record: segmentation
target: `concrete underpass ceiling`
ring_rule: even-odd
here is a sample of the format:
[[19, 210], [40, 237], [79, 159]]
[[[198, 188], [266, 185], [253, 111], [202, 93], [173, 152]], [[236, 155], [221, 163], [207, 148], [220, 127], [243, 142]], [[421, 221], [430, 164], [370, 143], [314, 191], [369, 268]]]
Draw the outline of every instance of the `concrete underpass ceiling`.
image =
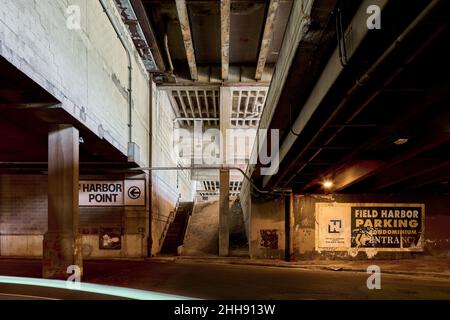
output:
[[[450, 193], [450, 115], [448, 91], [450, 87], [449, 60], [450, 52], [447, 43], [450, 36], [448, 21], [448, 2], [442, 1], [418, 27], [401, 42], [401, 49], [395, 50], [370, 79], [363, 88], [350, 98], [346, 95], [355, 82], [368, 70], [400, 33], [404, 31], [431, 1], [414, 1], [415, 5], [407, 8], [395, 1], [390, 1], [383, 12], [383, 28], [377, 33], [369, 33], [341, 75], [327, 93], [281, 162], [279, 174], [271, 177], [258, 177], [258, 169], [252, 176], [267, 188], [277, 187], [291, 187], [295, 192], [388, 193]], [[301, 42], [269, 128], [281, 129], [281, 144], [294, 136], [288, 132], [290, 126], [301, 112], [332, 52], [337, 46], [332, 26], [328, 32], [323, 24], [324, 36], [314, 40], [315, 29], [311, 31], [311, 37]], [[316, 56], [304, 48], [320, 44], [324, 45]], [[326, 192], [321, 185], [324, 180], [334, 181], [334, 187]], [[317, 16], [317, 26], [322, 25], [325, 20]], [[343, 107], [335, 111], [345, 97]], [[282, 121], [291, 117], [293, 122]], [[308, 76], [300, 78], [299, 73]]]
[[[201, 121], [203, 128], [218, 128], [220, 124], [221, 85], [232, 87], [230, 128], [257, 128], [264, 108], [273, 71], [276, 65], [293, 3], [293, 0], [233, 0], [229, 1], [211, 0], [179, 0], [175, 1], [137, 0], [132, 2], [135, 9], [139, 12], [142, 5], [146, 12], [147, 22], [155, 34], [155, 44], [163, 58], [166, 72], [162, 76], [155, 73], [153, 79], [159, 84], [159, 88], [166, 90], [176, 117], [175, 127], [193, 129], [195, 121]], [[192, 179], [200, 183], [204, 191], [209, 191], [207, 185], [212, 186], [218, 179], [218, 175], [212, 174], [200, 177], [197, 172]], [[242, 180], [241, 173], [232, 178], [232, 191], [239, 191]]]
[[80, 159], [82, 170], [87, 170], [91, 167], [96, 170], [101, 170], [101, 166], [96, 168], [89, 163], [114, 163], [119, 168], [133, 166], [127, 162], [127, 158], [106, 141], [99, 138], [89, 130], [79, 123], [60, 107], [58, 101], [32, 80], [1, 57], [0, 66], [2, 73], [0, 80], [0, 172], [40, 173], [46, 170], [48, 149], [47, 144], [48, 134], [51, 124], [73, 124], [79, 129], [82, 140], [80, 144]]
[[[202, 121], [203, 127], [218, 127], [220, 123], [220, 86], [162, 86], [161, 88], [167, 91], [173, 109], [176, 116], [175, 120], [177, 127], [183, 127], [192, 128], [196, 120]], [[232, 88], [232, 100], [230, 124], [230, 128], [258, 128], [260, 117], [266, 101], [268, 86], [253, 86], [251, 87], [238, 87]]]
[[[263, 37], [270, 7], [270, 0], [260, 0], [256, 1], [244, 0], [231, 0], [229, 22], [230, 20], [229, 46], [225, 49], [228, 53], [230, 68], [229, 81], [240, 82], [255, 82], [255, 75]], [[198, 72], [199, 82], [222, 82], [221, 71], [223, 50], [221, 40], [221, 18], [220, 0], [187, 0], [179, 2], [186, 4], [192, 44], [193, 50], [193, 55]], [[170, 66], [172, 62], [177, 82], [186, 82], [191, 80], [188, 57], [190, 53], [186, 49], [183, 38], [179, 15], [175, 1], [147, 0], [142, 0], [150, 24], [154, 30], [157, 42], [165, 61], [166, 71], [170, 71]], [[266, 51], [266, 56], [263, 81], [270, 81], [274, 66], [277, 61], [282, 41], [292, 5], [292, 0], [279, 0], [277, 8], [277, 12], [270, 29], [270, 45]], [[170, 82], [175, 82], [174, 78]]]

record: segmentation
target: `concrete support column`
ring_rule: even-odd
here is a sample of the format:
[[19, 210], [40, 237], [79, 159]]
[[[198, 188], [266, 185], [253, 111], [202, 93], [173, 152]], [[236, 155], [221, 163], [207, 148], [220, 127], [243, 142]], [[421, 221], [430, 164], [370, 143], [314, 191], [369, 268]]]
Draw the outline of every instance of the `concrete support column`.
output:
[[295, 219], [294, 212], [294, 197], [292, 193], [288, 194], [290, 195], [285, 195], [284, 199], [285, 203], [285, 238], [286, 242], [285, 247], [285, 260], [289, 262], [290, 261], [294, 261], [294, 223]]
[[77, 129], [70, 125], [56, 125], [50, 129], [48, 137], [48, 232], [44, 235], [43, 248], [43, 278], [67, 279], [69, 275], [67, 272], [67, 268], [72, 265], [77, 265], [82, 271], [81, 238], [78, 231], [79, 208], [78, 193], [79, 169], [79, 133]]
[[228, 139], [227, 130], [229, 130], [231, 126], [231, 121], [232, 105], [233, 101], [232, 96], [232, 91], [230, 87], [221, 87], [220, 90], [220, 134], [221, 142], [220, 146], [221, 158], [224, 166], [229, 164], [232, 162], [227, 158], [232, 155], [229, 153], [229, 143]]
[[229, 193], [230, 173], [229, 169], [220, 170], [220, 179], [219, 214], [219, 256], [229, 256], [229, 219], [230, 215], [229, 200]]
[[229, 256], [229, 219], [230, 215], [229, 198], [230, 170], [226, 168], [230, 163], [228, 157], [228, 138], [227, 131], [231, 125], [232, 97], [232, 90], [228, 87], [221, 87], [220, 92], [220, 122], [221, 144], [221, 158], [223, 162], [223, 168], [220, 172], [220, 186], [219, 201], [220, 205], [219, 210], [219, 256]]

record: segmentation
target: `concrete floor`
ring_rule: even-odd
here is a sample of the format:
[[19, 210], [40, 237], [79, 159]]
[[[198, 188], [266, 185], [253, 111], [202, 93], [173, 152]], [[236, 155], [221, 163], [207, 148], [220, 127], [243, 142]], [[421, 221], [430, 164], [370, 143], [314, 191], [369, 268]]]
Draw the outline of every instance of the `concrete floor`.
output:
[[[400, 275], [390, 274], [382, 275], [381, 284], [381, 290], [368, 290], [366, 286], [367, 274], [362, 272], [342, 271], [306, 270], [298, 268], [287, 268], [245, 265], [235, 265], [202, 263], [186, 261], [182, 263], [154, 261], [85, 261], [85, 275], [83, 281], [94, 283], [121, 286], [206, 299], [450, 299], [450, 279], [407, 275]], [[0, 264], [0, 275], [35, 277], [40, 277], [41, 267], [39, 260], [19, 260], [1, 259]]]

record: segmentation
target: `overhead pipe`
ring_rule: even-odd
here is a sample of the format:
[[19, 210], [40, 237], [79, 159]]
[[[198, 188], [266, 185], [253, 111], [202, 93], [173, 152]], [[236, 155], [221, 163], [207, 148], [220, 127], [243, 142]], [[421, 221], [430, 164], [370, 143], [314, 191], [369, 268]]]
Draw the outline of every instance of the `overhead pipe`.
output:
[[152, 53], [155, 62], [160, 72], [165, 72], [166, 68], [163, 57], [161, 56], [161, 52], [154, 33], [154, 29], [153, 29], [142, 0], [127, 0], [131, 2], [131, 5], [136, 15], [145, 37], [150, 44], [149, 47]]
[[111, 24], [121, 43], [126, 52], [128, 60], [128, 143], [131, 144], [132, 142], [132, 70], [133, 72], [132, 65], [132, 56], [131, 51], [126, 42], [123, 35], [120, 31], [114, 20], [113, 16], [109, 10], [105, 0], [99, 0], [100, 3]]
[[172, 74], [174, 72], [174, 68], [170, 52], [168, 40], [168, 22], [167, 17], [165, 17], [164, 22], [164, 47], [168, 63], [169, 63], [169, 72]]
[[[348, 118], [347, 122], [352, 121], [372, 100], [380, 93], [382, 89], [391, 83], [398, 75], [403, 69], [405, 65], [409, 64], [412, 60], [415, 57], [422, 52], [425, 47], [443, 30], [443, 27], [439, 27], [437, 31], [432, 34], [418, 50], [417, 50], [408, 58], [406, 63], [398, 68], [389, 78], [388, 80], [383, 83], [381, 88], [378, 89], [366, 99], [356, 111]], [[323, 147], [321, 147], [319, 151], [323, 150], [343, 129], [343, 127], [341, 127], [325, 142]], [[352, 150], [350, 154], [346, 156], [346, 160], [347, 159], [358, 153], [362, 147], [357, 148]], [[303, 189], [305, 190], [312, 186], [312, 185], [316, 184], [316, 181], [312, 181], [306, 185]], [[312, 161], [318, 154], [314, 154], [308, 161]], [[297, 174], [305, 167], [303, 165], [299, 171], [298, 169]], [[389, 165], [393, 165], [392, 161]]]
[[[313, 144], [317, 139], [332, 122], [337, 115], [354, 95], [359, 92], [377, 71], [381, 68], [383, 64], [403, 42], [410, 34], [434, 9], [440, 2], [442, 0], [433, 0], [414, 20], [393, 42], [367, 71], [357, 80], [353, 86], [347, 93], [344, 98], [334, 110], [330, 117], [329, 116], [322, 126], [308, 142], [301, 152], [297, 155], [296, 159], [300, 158]], [[374, 98], [380, 92], [378, 91], [370, 95], [370, 96], [357, 111], [357, 113], [353, 114], [349, 121], [355, 117]], [[312, 160], [320, 153], [323, 148], [319, 148], [310, 159], [297, 170], [296, 175], [303, 170], [307, 163]], [[403, 69], [403, 65], [385, 82], [384, 86], [390, 83], [398, 74]], [[424, 47], [422, 46], [409, 60], [406, 64], [410, 62], [416, 55], [422, 51]], [[329, 144], [337, 134], [337, 133], [326, 141], [325, 145]], [[295, 138], [299, 135], [292, 126], [290, 131], [295, 133]], [[297, 118], [295, 124], [301, 122], [299, 118]], [[292, 180], [292, 176], [288, 182]]]
[[[147, 171], [151, 172], [156, 171], [172, 171], [195, 170], [216, 170], [227, 169], [239, 171], [245, 179], [249, 181], [252, 186], [258, 193], [263, 194], [282, 194], [291, 193], [292, 190], [285, 188], [274, 188], [271, 190], [262, 190], [257, 187], [254, 183], [252, 179], [245, 172], [245, 171], [238, 167], [208, 166], [178, 166], [174, 167], [168, 166], [163, 167], [138, 167], [132, 168], [114, 169], [106, 170], [109, 172], [118, 172], [129, 171], [133, 172], [138, 171]], [[47, 162], [29, 162], [31, 163], [23, 162], [0, 162], [0, 166], [20, 166], [25, 164], [42, 165], [47, 165]], [[94, 162], [79, 163], [84, 165], [93, 164], [99, 164]], [[19, 169], [19, 167], [12, 167], [7, 169]], [[106, 164], [112, 164], [114, 163], [103, 163]], [[120, 164], [119, 162], [114, 164]]]
[[[186, 121], [218, 121], [221, 119], [219, 118], [205, 118], [185, 117], [187, 118], [182, 117], [178, 117], [173, 119], [173, 122]], [[234, 117], [229, 119], [232, 121], [260, 121], [260, 118], [252, 118], [248, 117], [244, 118]]]
[[[149, 215], [148, 228], [147, 251], [147, 256], [152, 257], [153, 240], [152, 235], [152, 228], [153, 221], [152, 223], [153, 214], [152, 210], [153, 206], [153, 198], [152, 200], [153, 193], [153, 189], [152, 176], [151, 172], [147, 175], [148, 183], [148, 197]], [[149, 139], [148, 162], [151, 167], [152, 166], [153, 160], [153, 102], [152, 104], [153, 98], [153, 76], [154, 75], [150, 74], [149, 85], [150, 83], [149, 89], [149, 93], [150, 97], [149, 102], [150, 102], [149, 109], [149, 117], [148, 119], [150, 128], [149, 129]]]
[[168, 166], [163, 167], [144, 167], [130, 168], [126, 170], [133, 171], [150, 171], [148, 172], [157, 171], [165, 171], [200, 170], [219, 170], [226, 169], [238, 171], [242, 174], [245, 179], [248, 180], [254, 190], [256, 190], [258, 193], [267, 195], [270, 194], [277, 194], [277, 195], [281, 194], [292, 193], [291, 189], [274, 188], [271, 190], [262, 190], [257, 187], [254, 183], [252, 179], [245, 172], [245, 171], [238, 167], [220, 166], [178, 166], [174, 167]]
[[[434, 0], [404, 31], [391, 45], [375, 63], [355, 84], [350, 90], [344, 99], [340, 103], [333, 113], [304, 149], [305, 151], [310, 146], [325, 128], [330, 127], [330, 124], [338, 113], [345, 105], [352, 96], [357, 93], [358, 89], [364, 86], [374, 73], [380, 69], [383, 63], [404, 40], [417, 25], [433, 10], [440, 0]], [[441, 26], [437, 31], [432, 34], [415, 52], [406, 59], [406, 62], [396, 69], [382, 85], [377, 89], [366, 99], [363, 102], [352, 115], [348, 118], [347, 122], [350, 122], [380, 93], [382, 89], [390, 84], [410, 62], [422, 52], [425, 48], [443, 29]], [[304, 169], [308, 163], [314, 159], [343, 129], [341, 126], [324, 144], [318, 151], [314, 153], [310, 159], [297, 170], [296, 175]], [[311, 183], [304, 187], [304, 190], [311, 186]], [[299, 156], [305, 152], [302, 151]]]
[[[152, 35], [152, 31], [147, 17], [145, 13], [145, 10], [140, 0], [139, 1], [125, 0], [114, 0], [121, 16], [122, 20], [128, 28], [130, 35], [137, 50], [140, 51], [140, 55], [143, 63], [146, 69], [149, 73], [154, 72], [158, 72], [160, 68], [156, 62], [152, 49], [158, 50], [159, 49], [150, 47], [147, 36], [151, 39]], [[143, 27], [147, 27], [145, 34], [143, 28]], [[140, 9], [140, 13], [136, 11]]]
[[[329, 89], [335, 82], [344, 69], [339, 60], [339, 50], [336, 48], [327, 63], [304, 105], [293, 126], [290, 126], [286, 137], [280, 147], [279, 152], [279, 158], [281, 163], [286, 155], [297, 140], [297, 135], [301, 133], [308, 121], [316, 111], [319, 105], [324, 98]], [[351, 24], [357, 25], [365, 22], [367, 18], [366, 7], [374, 3], [383, 9], [389, 0], [364, 0], [360, 5], [358, 10], [352, 20]], [[369, 30], [364, 28], [361, 32], [355, 33], [353, 48], [350, 58], [365, 38]], [[265, 188], [276, 184], [280, 181], [279, 176], [275, 178], [267, 176], [263, 179], [263, 185]], [[287, 167], [292, 169], [292, 164]]]

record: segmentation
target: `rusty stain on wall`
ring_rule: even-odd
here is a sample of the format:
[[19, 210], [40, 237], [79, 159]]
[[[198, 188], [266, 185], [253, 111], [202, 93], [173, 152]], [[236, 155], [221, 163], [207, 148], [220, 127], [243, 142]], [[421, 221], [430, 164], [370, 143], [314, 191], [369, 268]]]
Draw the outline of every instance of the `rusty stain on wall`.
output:
[[260, 246], [266, 248], [274, 249], [278, 249], [278, 246], [279, 230], [275, 229], [261, 229], [260, 232], [261, 237]]

